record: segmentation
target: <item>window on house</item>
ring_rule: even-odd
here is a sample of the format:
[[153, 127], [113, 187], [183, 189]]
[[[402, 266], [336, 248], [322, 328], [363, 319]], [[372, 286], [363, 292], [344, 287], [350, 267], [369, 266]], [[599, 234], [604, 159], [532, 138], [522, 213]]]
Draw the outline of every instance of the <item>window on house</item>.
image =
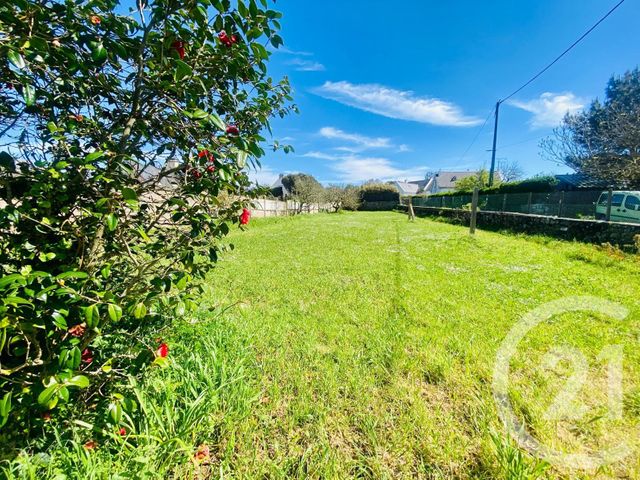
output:
[[457, 181], [457, 176], [454, 176], [451, 178], [451, 182], [453, 182]]

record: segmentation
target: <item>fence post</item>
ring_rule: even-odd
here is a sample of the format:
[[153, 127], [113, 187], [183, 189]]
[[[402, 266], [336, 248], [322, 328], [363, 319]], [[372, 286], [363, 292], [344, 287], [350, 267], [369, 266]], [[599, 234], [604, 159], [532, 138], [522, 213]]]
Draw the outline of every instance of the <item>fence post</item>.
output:
[[607, 207], [606, 214], [606, 221], [608, 222], [612, 221], [611, 220], [612, 200], [613, 190], [612, 188], [609, 188], [608, 193]]
[[444, 196], [441, 196], [440, 199], [440, 208], [443, 208], [444, 204]]
[[532, 197], [533, 193], [531, 192], [529, 192], [528, 197], [528, 201], [527, 214], [531, 214], [532, 206]]
[[506, 211], [507, 197], [507, 193], [505, 193], [503, 199], [502, 212], [504, 212]]
[[565, 193], [566, 192], [562, 191], [560, 193], [559, 204], [558, 213], [558, 217], [562, 217], [564, 201]]
[[470, 224], [470, 234], [475, 234], [477, 222], [477, 214], [479, 195], [479, 191], [477, 187], [473, 191], [471, 211]]

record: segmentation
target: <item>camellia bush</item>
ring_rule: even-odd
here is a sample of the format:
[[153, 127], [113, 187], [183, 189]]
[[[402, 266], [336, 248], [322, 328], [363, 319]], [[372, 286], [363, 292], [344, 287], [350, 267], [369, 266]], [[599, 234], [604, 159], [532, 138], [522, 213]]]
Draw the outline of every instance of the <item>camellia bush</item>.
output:
[[287, 115], [293, 108], [287, 81], [274, 81], [267, 75], [268, 48], [280, 46], [278, 12], [269, 9], [267, 1], [191, 0], [147, 0], [122, 4], [114, 0], [12, 0], [0, 4], [0, 423], [16, 435], [33, 430], [35, 424], [72, 406], [104, 405], [105, 417], [117, 426], [124, 412], [135, 408], [130, 400], [109, 388], [114, 380], [144, 366], [165, 361], [171, 346], [156, 337], [169, 322], [197, 306], [200, 282], [224, 248], [221, 240], [233, 227], [249, 223], [247, 162], [256, 162], [264, 153], [261, 132], [268, 130], [270, 117]]

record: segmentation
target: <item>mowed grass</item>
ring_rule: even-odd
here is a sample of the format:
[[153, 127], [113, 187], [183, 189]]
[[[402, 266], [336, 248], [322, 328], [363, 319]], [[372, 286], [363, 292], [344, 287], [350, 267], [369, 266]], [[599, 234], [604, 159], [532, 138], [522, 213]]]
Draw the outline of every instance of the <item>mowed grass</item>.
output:
[[[472, 238], [465, 228], [425, 219], [408, 222], [405, 215], [383, 212], [315, 215], [253, 221], [247, 231], [232, 234], [235, 251], [225, 255], [211, 276], [197, 316], [187, 323], [178, 321], [169, 337], [171, 363], [167, 369], [152, 369], [141, 384], [129, 386], [146, 415], [130, 424], [131, 438], [102, 443], [93, 453], [81, 449], [86, 437], [79, 429], [75, 443], [63, 439], [48, 449], [46, 458], [25, 454], [5, 468], [6, 477], [49, 478], [65, 473], [68, 478], [336, 478], [506, 478], [640, 478], [640, 351], [638, 347], [640, 319], [640, 262], [638, 257], [591, 245], [480, 231]], [[509, 396], [516, 415], [543, 444], [568, 453], [591, 453], [626, 442], [634, 451], [623, 460], [593, 472], [574, 471], [546, 463], [518, 450], [501, 423], [491, 389], [497, 349], [509, 331], [526, 313], [552, 300], [587, 295], [613, 301], [630, 312], [623, 322], [603, 314], [576, 312], [559, 315], [529, 331], [512, 360]], [[611, 361], [601, 351], [612, 344], [623, 346], [623, 416], [610, 419], [608, 387]], [[569, 414], [582, 410], [576, 418], [548, 419], [546, 413], [572, 377], [579, 382], [574, 396], [564, 403]], [[192, 457], [200, 445], [208, 446], [210, 454], [204, 463], [193, 463]], [[587, 371], [581, 378], [577, 367], [586, 365]]]
[[[220, 461], [220, 469], [240, 478], [534, 478], [539, 474], [551, 478], [639, 477], [640, 469], [638, 450], [621, 462], [590, 473], [565, 471], [519, 454], [499, 421], [491, 387], [496, 351], [508, 331], [525, 313], [547, 302], [565, 297], [590, 295], [621, 304], [631, 312], [623, 322], [588, 312], [560, 315], [530, 331], [511, 364], [513, 380], [510, 397], [517, 415], [544, 444], [571, 453], [591, 453], [625, 441], [637, 448], [640, 411], [638, 328], [640, 321], [640, 263], [637, 258], [583, 244], [487, 232], [470, 237], [464, 228], [423, 219], [410, 223], [404, 215], [393, 213], [334, 214], [261, 221], [233, 238], [236, 248], [212, 275], [208, 300], [213, 305], [235, 305], [224, 314], [244, 337], [253, 357], [255, 399], [251, 413], [232, 427], [231, 439], [219, 438], [223, 444], [234, 443]], [[590, 370], [572, 402], [588, 406], [579, 420], [546, 421], [544, 415], [577, 367], [566, 358], [546, 366], [552, 347], [572, 348], [583, 353]], [[624, 346], [624, 418], [613, 420], [607, 416], [607, 362], [598, 356], [605, 345]]]

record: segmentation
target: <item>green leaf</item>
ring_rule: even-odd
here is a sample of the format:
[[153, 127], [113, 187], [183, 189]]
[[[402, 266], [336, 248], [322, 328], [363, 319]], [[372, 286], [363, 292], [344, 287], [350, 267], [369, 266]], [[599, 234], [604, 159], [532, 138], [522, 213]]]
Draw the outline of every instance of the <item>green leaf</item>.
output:
[[123, 188], [121, 193], [122, 193], [123, 198], [127, 201], [133, 201], [137, 202], [138, 201], [138, 197], [136, 192], [133, 189], [126, 187], [124, 188]]
[[81, 361], [81, 351], [76, 345], [69, 353], [67, 359], [67, 367], [73, 370], [79, 368]]
[[61, 279], [66, 279], [70, 278], [83, 279], [88, 278], [88, 274], [86, 272], [78, 271], [68, 271], [60, 274], [56, 276], [56, 279], [60, 280]]
[[89, 378], [83, 375], [78, 375], [73, 377], [66, 382], [66, 384], [78, 387], [79, 388], [87, 388], [90, 384]]
[[86, 323], [88, 327], [93, 328], [99, 325], [100, 320], [100, 316], [99, 312], [98, 305], [94, 304], [85, 308], [85, 317]]
[[10, 49], [7, 55], [8, 55], [9, 60], [13, 65], [19, 69], [23, 69], [26, 65], [23, 56], [18, 52], [11, 50]]
[[0, 401], [0, 416], [7, 418], [12, 408], [12, 392], [7, 392]]
[[108, 307], [108, 313], [111, 320], [115, 322], [120, 320], [122, 316], [122, 308], [117, 305], [113, 304], [109, 304]]
[[188, 64], [181, 60], [175, 60], [176, 64], [176, 69], [174, 73], [174, 81], [178, 82], [187, 77], [192, 75], [193, 69]]
[[147, 314], [147, 307], [143, 304], [145, 303], [139, 302], [141, 303], [136, 304], [133, 310], [133, 314], [135, 319], [140, 319], [144, 318]]
[[194, 119], [198, 120], [207, 118], [209, 115], [207, 112], [201, 109], [196, 109], [192, 112], [190, 112], [189, 116]]
[[119, 402], [112, 402], [109, 406], [109, 415], [115, 424], [119, 424], [121, 420], [122, 416], [122, 407]]
[[27, 106], [33, 106], [36, 102], [36, 92], [34, 87], [30, 85], [26, 85], [24, 86], [23, 87], [23, 97]]
[[103, 156], [105, 152], [101, 151], [96, 151], [89, 154], [85, 157], [85, 162], [90, 163], [88, 162], [92, 162], [97, 159]]
[[0, 278], [0, 289], [12, 284], [26, 285], [26, 279], [20, 274], [17, 273], [13, 274], [7, 275]]
[[247, 152], [241, 151], [239, 151], [236, 158], [237, 158], [237, 164], [240, 169], [243, 169], [246, 165], [247, 156], [248, 156]]
[[214, 113], [210, 114], [210, 118], [213, 124], [221, 130], [225, 130], [226, 126], [222, 119], [217, 115], [217, 114]]
[[0, 152], [0, 167], [4, 168], [10, 171], [15, 171], [15, 161], [13, 157], [8, 153], [3, 151], [4, 152]]
[[110, 231], [114, 231], [116, 229], [118, 222], [118, 218], [112, 213], [111, 213], [105, 216], [105, 222], [107, 226]]
[[56, 382], [43, 390], [38, 396], [37, 400], [40, 405], [44, 406], [48, 406], [56, 393], [59, 387], [59, 386]]
[[98, 63], [103, 63], [107, 58], [107, 51], [102, 43], [98, 43], [94, 45], [91, 52], [91, 56], [94, 61]]

